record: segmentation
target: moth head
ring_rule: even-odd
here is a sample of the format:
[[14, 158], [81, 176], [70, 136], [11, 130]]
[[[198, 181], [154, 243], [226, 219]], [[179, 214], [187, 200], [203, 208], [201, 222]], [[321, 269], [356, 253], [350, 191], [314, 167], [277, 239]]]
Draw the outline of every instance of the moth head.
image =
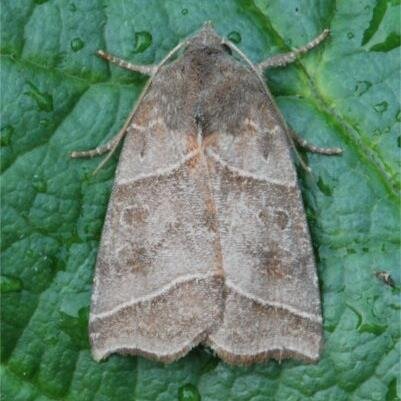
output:
[[209, 21], [204, 23], [201, 29], [189, 40], [188, 44], [188, 48], [202, 48], [206, 47], [217, 48], [221, 48], [222, 44], [222, 39], [216, 32], [213, 27], [212, 23]]

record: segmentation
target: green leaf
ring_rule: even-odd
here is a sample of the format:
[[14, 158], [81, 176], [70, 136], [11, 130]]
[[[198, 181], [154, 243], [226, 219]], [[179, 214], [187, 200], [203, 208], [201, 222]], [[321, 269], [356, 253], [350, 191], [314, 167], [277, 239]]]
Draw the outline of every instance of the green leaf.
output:
[[[1, 279], [2, 401], [94, 400], [99, 401], [137, 401], [198, 400], [206, 401], [325, 400], [348, 401], [398, 400], [397, 373], [400, 369], [400, 260], [399, 256], [400, 121], [399, 1], [214, 0], [200, 2], [193, 0], [35, 0], [3, 0], [1, 10], [1, 63], [2, 275]], [[280, 364], [273, 361], [251, 367], [230, 367], [215, 358], [210, 351], [199, 346], [181, 361], [166, 366], [140, 358], [115, 356], [96, 364], [90, 356], [87, 333], [88, 310], [96, 254], [118, 155], [95, 176], [90, 175], [100, 160], [72, 160], [68, 156], [69, 151], [92, 148], [104, 142], [119, 130], [138, 97], [146, 79], [113, 66], [93, 55], [97, 49], [104, 49], [137, 63], [156, 63], [181, 40], [196, 31], [205, 20], [212, 20], [218, 32], [236, 43], [254, 62], [305, 43], [330, 26], [332, 38], [288, 68], [269, 71], [265, 77], [288, 123], [306, 139], [320, 146], [341, 146], [345, 151], [341, 158], [301, 153], [313, 171], [312, 176], [298, 169], [316, 253], [323, 304], [325, 343], [322, 360], [313, 366], [289, 360]], [[396, 284], [394, 290], [376, 277], [375, 272], [388, 271]]]

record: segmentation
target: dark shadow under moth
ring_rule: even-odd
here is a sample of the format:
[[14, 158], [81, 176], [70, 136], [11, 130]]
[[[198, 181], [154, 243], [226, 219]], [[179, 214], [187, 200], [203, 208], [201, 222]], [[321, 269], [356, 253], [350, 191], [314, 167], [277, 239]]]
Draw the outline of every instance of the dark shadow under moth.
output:
[[[311, 242], [295, 170], [290, 153], [293, 139], [262, 78], [263, 69], [287, 64], [318, 44], [327, 36], [328, 30], [301, 49], [269, 59], [254, 66], [239, 49], [218, 36], [208, 23], [202, 30], [178, 46], [157, 66], [134, 65], [101, 51], [100, 56], [125, 68], [152, 75], [138, 103], [121, 131], [109, 144], [91, 151], [73, 152], [72, 157], [92, 156], [114, 150], [122, 138], [126, 135], [109, 204], [97, 260], [90, 318], [90, 337], [94, 359], [100, 360], [113, 353], [140, 355], [164, 362], [175, 361], [201, 342], [209, 346], [225, 361], [234, 364], [246, 364], [269, 359], [295, 358], [306, 361], [318, 361], [322, 342], [322, 320], [318, 283]], [[316, 148], [299, 138], [294, 138], [310, 150], [326, 154], [339, 154], [341, 150]], [[169, 62], [170, 56], [179, 50], [183, 53], [174, 61]], [[234, 58], [231, 51], [240, 55], [241, 62]]]

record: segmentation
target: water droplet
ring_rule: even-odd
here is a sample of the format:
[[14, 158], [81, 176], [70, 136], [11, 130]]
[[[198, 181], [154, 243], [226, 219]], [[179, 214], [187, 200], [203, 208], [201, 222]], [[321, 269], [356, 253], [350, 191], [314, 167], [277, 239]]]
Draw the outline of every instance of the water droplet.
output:
[[18, 278], [13, 277], [5, 275], [1, 275], [0, 278], [0, 292], [2, 293], [17, 292], [21, 290], [23, 286], [22, 285], [22, 281]]
[[37, 175], [35, 175], [33, 176], [32, 185], [37, 192], [42, 192], [40, 193], [46, 192], [47, 188], [47, 186], [46, 181]]
[[396, 117], [396, 121], [400, 122], [401, 120], [401, 111], [400, 109], [397, 113], [395, 119]]
[[401, 135], [399, 136], [398, 136], [397, 140], [397, 144], [400, 149], [401, 147]]
[[240, 43], [242, 39], [240, 33], [236, 31], [231, 31], [227, 36], [229, 40], [236, 44]]
[[69, 11], [74, 12], [78, 9], [77, 8], [75, 4], [74, 3], [70, 3], [69, 8], [68, 6]]
[[0, 147], [7, 146], [11, 143], [11, 138], [14, 132], [14, 128], [10, 125], [6, 125], [8, 126], [3, 127], [0, 132]]
[[357, 96], [361, 96], [363, 94], [372, 86], [371, 82], [367, 81], [357, 81], [355, 88], [355, 93]]
[[75, 52], [76, 52], [80, 50], [84, 47], [85, 43], [79, 37], [72, 39], [70, 43], [71, 49]]
[[29, 82], [27, 82], [28, 86], [30, 87], [30, 91], [25, 93], [25, 94], [29, 96], [36, 101], [38, 108], [42, 111], [44, 111], [49, 112], [53, 110], [53, 97], [49, 93], [41, 92], [33, 83]]
[[375, 105], [374, 106], [375, 111], [379, 112], [377, 113], [382, 113], [386, 111], [388, 107], [388, 103], [387, 101], [383, 101]]
[[328, 196], [332, 196], [332, 189], [325, 183], [321, 177], [320, 176], [317, 182], [317, 185], [320, 190], [324, 195]]
[[354, 33], [352, 32], [348, 32], [347, 35], [348, 39], [352, 39], [354, 37]]
[[181, 401], [201, 401], [201, 397], [197, 388], [197, 387], [190, 383], [187, 383], [179, 388], [178, 393], [178, 400]]
[[149, 32], [145, 31], [141, 31], [143, 32], [136, 32], [135, 35], [135, 42], [134, 53], [141, 53], [145, 51], [152, 43], [152, 36]]
[[183, 15], [187, 15], [188, 13], [188, 9], [184, 8], [181, 10], [181, 14]]

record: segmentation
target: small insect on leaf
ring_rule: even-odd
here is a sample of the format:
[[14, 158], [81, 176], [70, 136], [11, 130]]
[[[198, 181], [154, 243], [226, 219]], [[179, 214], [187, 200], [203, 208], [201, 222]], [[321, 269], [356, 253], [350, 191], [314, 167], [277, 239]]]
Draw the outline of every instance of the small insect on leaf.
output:
[[395, 283], [389, 272], [384, 271], [379, 271], [375, 273], [376, 277], [389, 286], [393, 288], [395, 288]]

